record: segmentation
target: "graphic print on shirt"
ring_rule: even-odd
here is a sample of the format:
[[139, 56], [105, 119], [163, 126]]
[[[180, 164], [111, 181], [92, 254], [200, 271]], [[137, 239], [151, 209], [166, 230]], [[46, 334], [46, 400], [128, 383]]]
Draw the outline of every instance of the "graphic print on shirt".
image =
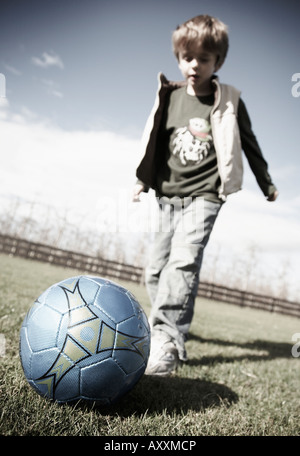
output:
[[174, 145], [173, 154], [178, 157], [182, 165], [198, 165], [208, 156], [212, 143], [213, 138], [210, 134], [210, 124], [204, 119], [195, 117], [189, 120], [189, 125], [186, 127], [178, 128], [175, 133], [176, 135], [172, 145]]

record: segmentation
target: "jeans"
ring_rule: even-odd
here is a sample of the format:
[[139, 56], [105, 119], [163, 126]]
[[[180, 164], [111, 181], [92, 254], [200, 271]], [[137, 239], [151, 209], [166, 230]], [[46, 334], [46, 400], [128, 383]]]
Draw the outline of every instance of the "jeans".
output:
[[152, 307], [149, 319], [153, 338], [158, 330], [160, 334], [164, 333], [169, 340], [173, 340], [177, 348], [179, 357], [183, 361], [187, 361], [185, 343], [194, 313], [194, 303], [197, 292], [204, 249], [207, 244], [222, 203], [213, 203], [197, 196], [197, 198], [184, 198], [184, 205], [182, 199], [176, 199], [160, 198], [158, 208], [159, 230], [156, 232], [149, 263], [145, 272], [146, 285]]

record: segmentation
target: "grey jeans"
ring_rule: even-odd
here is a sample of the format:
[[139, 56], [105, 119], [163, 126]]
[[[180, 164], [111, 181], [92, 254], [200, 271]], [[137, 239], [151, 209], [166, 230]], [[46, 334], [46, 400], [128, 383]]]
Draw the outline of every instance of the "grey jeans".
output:
[[149, 319], [153, 338], [157, 332], [166, 334], [166, 338], [174, 341], [178, 350], [179, 358], [183, 361], [187, 360], [185, 348], [185, 343], [194, 312], [194, 304], [199, 282], [199, 275], [202, 262], [204, 249], [208, 241], [218, 214], [222, 204], [208, 201], [200, 197], [196, 198], [174, 199], [162, 198], [158, 200], [158, 231], [156, 232], [149, 264], [145, 271], [146, 285], [152, 307]]

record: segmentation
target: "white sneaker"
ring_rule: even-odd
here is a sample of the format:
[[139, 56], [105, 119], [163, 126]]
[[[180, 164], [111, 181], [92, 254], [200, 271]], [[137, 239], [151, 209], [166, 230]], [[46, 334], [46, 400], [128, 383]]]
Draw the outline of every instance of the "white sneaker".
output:
[[163, 336], [155, 336], [151, 341], [151, 346], [150, 355], [145, 373], [147, 375], [156, 375], [165, 376], [170, 374], [174, 372], [178, 366], [179, 362], [178, 352], [177, 349], [172, 341]]

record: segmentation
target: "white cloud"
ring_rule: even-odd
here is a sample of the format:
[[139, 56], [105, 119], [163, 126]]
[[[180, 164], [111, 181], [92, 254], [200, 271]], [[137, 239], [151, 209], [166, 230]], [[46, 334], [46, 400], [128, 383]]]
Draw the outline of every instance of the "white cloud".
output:
[[53, 52], [49, 53], [44, 51], [41, 57], [32, 57], [31, 61], [32, 61], [33, 64], [42, 68], [48, 68], [52, 66], [55, 66], [61, 69], [65, 68], [64, 67], [64, 64], [61, 58], [57, 54]]
[[61, 91], [55, 89], [54, 88], [51, 92], [52, 95], [58, 98], [63, 98], [64, 95], [63, 94]]
[[22, 72], [16, 68], [11, 65], [7, 64], [4, 64], [5, 68], [10, 72], [16, 76], [21, 76], [22, 74]]
[[102, 195], [109, 195], [117, 189], [132, 187], [135, 181], [135, 169], [139, 145], [139, 141], [129, 139], [110, 132], [85, 131], [67, 132], [46, 124], [34, 123], [32, 114], [23, 109], [23, 115], [12, 116], [1, 121], [2, 138], [0, 178], [0, 194], [20, 195], [28, 199], [36, 199], [52, 205], [68, 205], [72, 207], [78, 207], [78, 201], [90, 206], [94, 206]]
[[42, 83], [46, 86], [49, 94], [59, 98], [63, 98], [64, 95], [63, 94], [58, 85], [55, 81], [47, 79], [41, 79]]
[[268, 203], [261, 192], [254, 192], [244, 189], [244, 190], [228, 197], [228, 200], [221, 210], [213, 235], [220, 242], [230, 244], [234, 247], [238, 247], [241, 245], [260, 245], [264, 251], [276, 249], [277, 251], [300, 250], [300, 241], [299, 237], [300, 227], [300, 221], [298, 213], [288, 219], [285, 215], [286, 211], [292, 213], [287, 203], [283, 204], [280, 201], [280, 197], [276, 202]]

